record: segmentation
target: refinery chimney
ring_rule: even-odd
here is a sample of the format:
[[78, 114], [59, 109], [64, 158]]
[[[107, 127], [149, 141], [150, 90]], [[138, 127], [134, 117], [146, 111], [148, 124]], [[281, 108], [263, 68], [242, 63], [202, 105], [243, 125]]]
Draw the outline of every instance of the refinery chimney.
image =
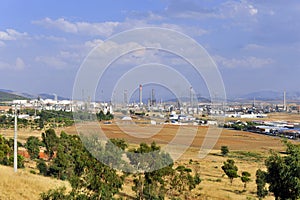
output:
[[127, 90], [124, 90], [124, 104], [126, 107], [128, 103], [128, 99]]
[[193, 89], [194, 88], [190, 87], [190, 106], [193, 106]]
[[139, 104], [142, 105], [142, 86], [140, 83], [139, 88]]
[[286, 91], [284, 91], [283, 96], [283, 110], [286, 111], [287, 110], [286, 101]]

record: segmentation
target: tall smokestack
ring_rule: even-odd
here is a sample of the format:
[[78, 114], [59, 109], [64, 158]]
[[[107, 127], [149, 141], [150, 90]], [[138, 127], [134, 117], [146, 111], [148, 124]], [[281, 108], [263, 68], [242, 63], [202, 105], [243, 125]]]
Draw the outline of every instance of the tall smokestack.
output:
[[124, 103], [126, 107], [128, 103], [127, 90], [124, 90]]
[[192, 107], [193, 101], [193, 96], [192, 89], [194, 88], [190, 87], [190, 104]]
[[284, 91], [283, 96], [283, 110], [286, 111], [287, 110], [286, 103], [286, 91]]
[[142, 86], [140, 83], [139, 90], [139, 104], [142, 105]]
[[57, 103], [58, 99], [58, 98], [56, 94], [54, 92], [53, 97], [54, 95], [54, 101], [56, 101]]
[[151, 105], [155, 106], [153, 105], [156, 104], [155, 93], [154, 89], [152, 89], [151, 96]]

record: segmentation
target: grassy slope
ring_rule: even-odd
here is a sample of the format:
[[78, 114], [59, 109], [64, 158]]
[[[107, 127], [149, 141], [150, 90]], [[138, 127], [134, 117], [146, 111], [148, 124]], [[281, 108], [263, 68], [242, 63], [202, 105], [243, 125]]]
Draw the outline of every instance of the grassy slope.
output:
[[47, 191], [52, 188], [56, 188], [65, 185], [68, 189], [69, 185], [65, 182], [61, 181], [51, 178], [32, 174], [28, 172], [23, 169], [19, 169], [17, 173], [13, 173], [13, 168], [0, 165], [0, 199], [3, 200], [9, 199], [13, 200], [17, 199], [30, 200], [39, 199], [39, 193]]
[[0, 91], [0, 101], [9, 101], [21, 99], [28, 99], [22, 96], [17, 95], [4, 92]]
[[[198, 155], [199, 149], [203, 141], [204, 129], [200, 129], [198, 135], [195, 139], [191, 148], [181, 157], [177, 164], [183, 164], [189, 167], [194, 168], [189, 164], [189, 160], [192, 159], [199, 162], [200, 170], [200, 174], [202, 182], [197, 190], [192, 191], [193, 195], [190, 195], [190, 199], [217, 199], [221, 200], [234, 199], [257, 199], [256, 194], [255, 173], [258, 168], [265, 169], [263, 160], [269, 155], [269, 150], [273, 149], [277, 151], [281, 151], [285, 148], [280, 141], [280, 138], [275, 138], [262, 135], [238, 131], [232, 131], [224, 129], [213, 151], [205, 159], [199, 159]], [[12, 168], [0, 166], [0, 199], [38, 199], [40, 193], [49, 189], [57, 187], [64, 182], [53, 179], [31, 174], [21, 170], [17, 175], [13, 173]], [[224, 161], [229, 158], [234, 159], [239, 169], [239, 175], [243, 171], [250, 171], [252, 181], [248, 184], [246, 192], [243, 192], [243, 184], [240, 179], [235, 179], [232, 186], [227, 178], [221, 168]], [[40, 136], [40, 131], [19, 130], [19, 138], [24, 142], [27, 137], [31, 135]], [[290, 120], [300, 122], [300, 118], [289, 115], [271, 115], [270, 119]], [[116, 127], [112, 126], [106, 126], [108, 136], [113, 137], [122, 137], [125, 135], [119, 133]], [[228, 145], [231, 153], [229, 157], [224, 157], [220, 156], [220, 145]], [[159, 139], [158, 144], [161, 139], [167, 139], [172, 138], [173, 127], [169, 127]], [[122, 192], [130, 196], [135, 196], [131, 189], [131, 182], [127, 182], [124, 187]], [[0, 134], [2, 134], [6, 137], [13, 137], [13, 130], [0, 130]], [[77, 134], [75, 127], [64, 128], [67, 133]], [[270, 200], [275, 198], [272, 195], [264, 199]], [[195, 195], [200, 195], [195, 198], [191, 197]], [[263, 156], [262, 160], [258, 155]], [[56, 131], [58, 134], [61, 130]], [[252, 153], [247, 153], [249, 151]], [[120, 195], [124, 197], [125, 195]]]

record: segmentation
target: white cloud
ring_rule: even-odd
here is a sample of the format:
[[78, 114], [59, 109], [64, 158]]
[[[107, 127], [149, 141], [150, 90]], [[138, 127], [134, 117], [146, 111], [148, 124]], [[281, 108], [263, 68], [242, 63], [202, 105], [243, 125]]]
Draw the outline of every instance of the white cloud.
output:
[[165, 19], [164, 17], [158, 14], [152, 12], [148, 12], [147, 20], [148, 18], [148, 20], [159, 21]]
[[94, 47], [98, 46], [98, 45], [103, 43], [103, 40], [97, 39], [93, 39], [95, 40], [85, 42], [84, 46], [90, 49], [94, 48]]
[[223, 4], [219, 9], [220, 15], [222, 18], [226, 18], [231, 17], [229, 18], [234, 18], [238, 16], [254, 16], [258, 14], [259, 10], [251, 4], [246, 1], [247, 0], [243, 0], [241, 1], [228, 1]]
[[171, 0], [169, 4], [166, 8], [165, 11], [168, 17], [187, 19], [194, 19], [198, 20], [199, 19], [214, 18], [218, 17], [217, 9], [215, 8], [210, 8], [204, 5], [203, 6], [203, 2], [194, 0]]
[[119, 22], [105, 22], [99, 23], [79, 22], [70, 22], [63, 18], [58, 18], [60, 19], [53, 20], [49, 18], [47, 18], [40, 20], [31, 22], [34, 24], [41, 25], [47, 28], [54, 28], [60, 30], [64, 32], [76, 34], [82, 34], [93, 35], [106, 36], [106, 37], [111, 35], [116, 27], [119, 25]]
[[29, 35], [26, 32], [22, 33], [19, 32], [13, 29], [7, 29], [4, 31], [0, 31], [0, 40], [8, 41], [9, 40], [15, 40], [26, 37]]
[[256, 15], [258, 13], [258, 9], [256, 7], [255, 9], [253, 5], [248, 5], [248, 7], [250, 15]]
[[78, 22], [70, 22], [63, 18], [60, 18], [55, 20], [48, 18], [43, 19], [38, 21], [33, 21], [34, 24], [41, 25], [48, 28], [52, 28], [60, 30], [67, 33], [88, 35], [93, 36], [101, 36], [108, 37], [115, 33], [134, 28], [149, 27], [157, 27], [168, 28], [187, 33], [196, 36], [200, 36], [209, 32], [204, 29], [197, 27], [187, 26], [183, 25], [179, 25], [175, 23], [164, 23], [156, 24], [151, 22], [156, 20], [160, 21], [164, 17], [150, 13], [148, 17], [144, 19], [126, 18], [124, 22], [111, 22], [109, 21], [100, 23]]
[[259, 10], [255, 6], [251, 4], [246, 0], [237, 1], [231, 0], [224, 1], [224, 2], [217, 5], [212, 6], [208, 5], [203, 2], [194, 0], [172, 0], [168, 6], [165, 10], [169, 16], [177, 18], [186, 18], [199, 20], [197, 19], [220, 18], [234, 18], [238, 16], [254, 16], [258, 14]]
[[7, 45], [2, 41], [0, 41], [0, 47], [3, 47]]
[[11, 65], [10, 64], [6, 62], [0, 61], [0, 69], [10, 69], [11, 67]]
[[65, 32], [74, 33], [78, 32], [77, 31], [76, 25], [69, 22], [62, 18], [56, 19], [58, 20], [53, 20], [47, 17], [47, 18], [41, 20], [35, 21], [33, 21], [33, 24], [42, 25], [48, 28], [56, 28]]
[[261, 45], [255, 44], [247, 44], [247, 46], [246, 44], [244, 48], [243, 46], [243, 50], [249, 51], [256, 50], [262, 50], [266, 49], [266, 47]]
[[25, 64], [23, 60], [19, 57], [16, 59], [15, 66], [15, 67], [17, 70], [21, 70], [25, 68]]
[[23, 70], [25, 68], [25, 64], [23, 60], [24, 59], [22, 59], [19, 57], [17, 57], [14, 63], [15, 64], [8, 63], [10, 62], [0, 61], [0, 69], [11, 70]]
[[37, 40], [47, 40], [55, 42], [65, 42], [67, 41], [66, 38], [62, 37], [58, 37], [51, 35], [50, 36], [44, 35], [40, 35], [33, 37]]
[[[162, 23], [159, 27], [175, 30], [186, 34], [192, 36], [201, 36], [205, 34], [207, 34], [210, 32], [204, 29], [202, 29], [198, 27], [187, 26], [183, 26], [175, 24], [166, 23]], [[155, 27], [157, 27], [156, 25]]]
[[15, 40], [15, 38], [14, 38], [7, 33], [8, 32], [0, 31], [0, 39], [3, 40]]
[[77, 57], [78, 54], [69, 52], [70, 51], [60, 51], [60, 56], [63, 58], [72, 58]]
[[229, 68], [259, 68], [271, 65], [272, 64], [275, 62], [273, 59], [269, 58], [261, 58], [253, 57], [253, 56], [241, 58], [242, 59], [232, 58], [230, 59], [219, 56], [214, 56], [214, 60], [219, 64], [222, 66]]
[[68, 65], [69, 64], [61, 59], [62, 58], [51, 56], [39, 56], [35, 58], [35, 61], [41, 63], [42, 63], [48, 66], [53, 67], [57, 69], [61, 69], [67, 67]]

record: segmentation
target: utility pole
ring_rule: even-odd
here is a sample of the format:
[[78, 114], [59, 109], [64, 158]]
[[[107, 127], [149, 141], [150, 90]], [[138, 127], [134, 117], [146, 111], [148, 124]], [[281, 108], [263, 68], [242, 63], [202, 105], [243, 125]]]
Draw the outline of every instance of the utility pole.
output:
[[17, 105], [15, 105], [15, 112], [14, 127], [14, 172], [17, 172], [17, 147], [18, 149], [17, 144], [17, 113], [18, 115], [17, 109]]

